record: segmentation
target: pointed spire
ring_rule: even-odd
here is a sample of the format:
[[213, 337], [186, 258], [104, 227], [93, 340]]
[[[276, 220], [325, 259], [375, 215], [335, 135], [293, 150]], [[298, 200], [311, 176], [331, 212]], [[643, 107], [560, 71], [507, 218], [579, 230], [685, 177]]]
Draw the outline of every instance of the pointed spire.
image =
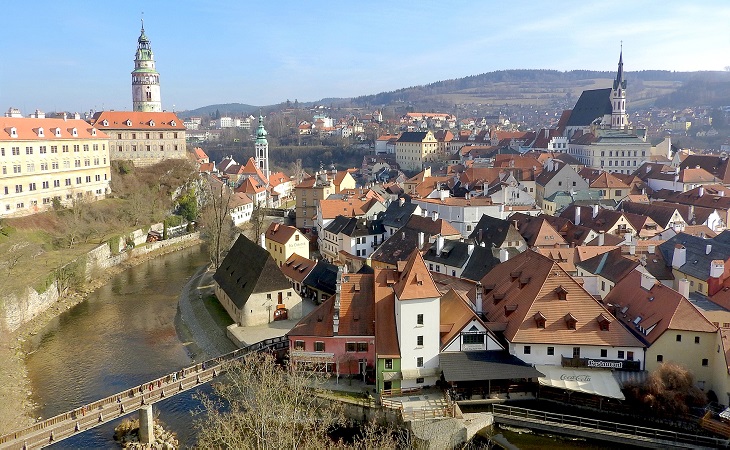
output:
[[614, 90], [619, 89], [626, 89], [626, 81], [623, 76], [623, 67], [622, 46], [622, 42], [621, 40], [620, 54], [617, 73], [613, 88]]

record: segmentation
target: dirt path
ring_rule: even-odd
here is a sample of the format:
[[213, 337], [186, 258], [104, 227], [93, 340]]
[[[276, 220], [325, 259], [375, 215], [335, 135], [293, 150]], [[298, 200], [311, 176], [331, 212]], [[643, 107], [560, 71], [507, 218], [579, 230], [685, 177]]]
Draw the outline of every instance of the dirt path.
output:
[[33, 424], [36, 419], [33, 415], [37, 406], [31, 401], [32, 391], [25, 364], [26, 350], [24, 344], [28, 338], [41, 332], [49, 323], [63, 312], [85, 300], [90, 293], [107, 283], [111, 277], [129, 268], [159, 256], [178, 250], [200, 244], [201, 240], [191, 240], [157, 250], [148, 254], [132, 258], [120, 265], [108, 269], [100, 276], [87, 282], [81, 290], [72, 293], [61, 299], [41, 314], [26, 324], [18, 331], [14, 333], [0, 333], [0, 435], [20, 429]]

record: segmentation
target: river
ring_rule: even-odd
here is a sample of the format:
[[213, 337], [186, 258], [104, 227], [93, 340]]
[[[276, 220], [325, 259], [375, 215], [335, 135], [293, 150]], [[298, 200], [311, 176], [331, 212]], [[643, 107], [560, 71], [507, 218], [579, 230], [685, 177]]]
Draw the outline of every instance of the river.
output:
[[[120, 391], [190, 364], [194, 358], [192, 346], [182, 341], [176, 329], [176, 320], [178, 300], [181, 290], [188, 280], [208, 259], [200, 245], [161, 256], [133, 267], [115, 276], [105, 285], [89, 295], [88, 299], [60, 315], [32, 340], [26, 362], [35, 401], [39, 406], [36, 416], [46, 418]], [[167, 429], [175, 431], [182, 445], [193, 443], [192, 413], [199, 405], [194, 396], [193, 390], [155, 404], [155, 411]], [[53, 449], [76, 448], [119, 448], [112, 439], [114, 427], [121, 421], [117, 420], [53, 445]], [[211, 392], [208, 385], [197, 391]]]

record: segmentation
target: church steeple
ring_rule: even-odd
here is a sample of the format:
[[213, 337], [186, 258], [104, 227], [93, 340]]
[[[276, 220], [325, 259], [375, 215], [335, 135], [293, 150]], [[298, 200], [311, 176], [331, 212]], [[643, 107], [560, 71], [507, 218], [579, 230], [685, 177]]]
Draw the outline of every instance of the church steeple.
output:
[[162, 111], [160, 94], [159, 75], [155, 68], [155, 62], [150, 42], [145, 33], [143, 19], [140, 35], [138, 39], [138, 47], [135, 56], [135, 68], [131, 74], [132, 79], [133, 111], [158, 112]]
[[624, 129], [628, 127], [628, 117], [626, 113], [626, 89], [627, 83], [624, 77], [623, 68], [622, 45], [619, 58], [617, 74], [613, 84], [611, 96], [612, 109], [611, 128], [614, 129]]
[[263, 122], [263, 116], [259, 115], [259, 124], [256, 132], [255, 147], [255, 161], [259, 170], [261, 170], [268, 181], [270, 174], [268, 156], [268, 149], [267, 132], [264, 127]]

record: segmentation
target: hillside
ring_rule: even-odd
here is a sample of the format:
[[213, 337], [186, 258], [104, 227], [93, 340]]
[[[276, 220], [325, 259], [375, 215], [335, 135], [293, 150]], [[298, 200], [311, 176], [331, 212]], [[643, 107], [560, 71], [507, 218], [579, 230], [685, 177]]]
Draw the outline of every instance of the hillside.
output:
[[187, 118], [197, 116], [214, 116], [217, 110], [222, 115], [245, 115], [255, 113], [260, 107], [251, 105], [239, 103], [229, 103], [227, 104], [217, 104], [205, 106], [192, 110], [180, 111], [177, 113], [180, 118]]

